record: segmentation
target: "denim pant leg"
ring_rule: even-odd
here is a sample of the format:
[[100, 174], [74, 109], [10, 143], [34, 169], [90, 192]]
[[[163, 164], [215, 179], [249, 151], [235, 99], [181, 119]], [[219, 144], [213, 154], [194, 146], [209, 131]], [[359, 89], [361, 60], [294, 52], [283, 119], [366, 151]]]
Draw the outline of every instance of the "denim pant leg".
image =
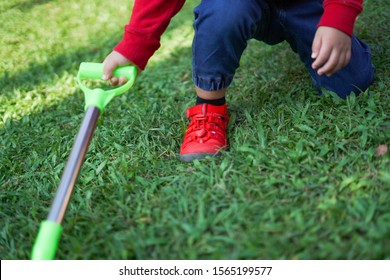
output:
[[259, 27], [265, 26], [267, 21], [265, 18], [264, 9], [268, 6], [264, 0], [202, 0], [199, 6], [194, 9], [195, 20], [194, 23], [195, 34], [193, 44], [193, 80], [196, 86], [202, 89], [211, 91], [220, 90], [228, 87], [231, 83], [236, 70], [239, 66], [240, 59], [243, 52], [247, 45], [247, 41], [257, 32]]
[[277, 11], [280, 22], [285, 31], [285, 38], [291, 46], [299, 55], [301, 60], [303, 61], [311, 76], [315, 86], [320, 93], [322, 87], [334, 92], [341, 98], [346, 98], [352, 92], [358, 94], [362, 91], [366, 90], [372, 82], [373, 78], [374, 68], [371, 62], [371, 53], [368, 45], [355, 36], [352, 37], [352, 54], [350, 62], [348, 65], [329, 77], [325, 75], [320, 76], [310, 67], [313, 61], [311, 57], [312, 48], [312, 44], [319, 20], [323, 12], [322, 4], [323, 0], [309, 0], [304, 3], [285, 9], [281, 9]]

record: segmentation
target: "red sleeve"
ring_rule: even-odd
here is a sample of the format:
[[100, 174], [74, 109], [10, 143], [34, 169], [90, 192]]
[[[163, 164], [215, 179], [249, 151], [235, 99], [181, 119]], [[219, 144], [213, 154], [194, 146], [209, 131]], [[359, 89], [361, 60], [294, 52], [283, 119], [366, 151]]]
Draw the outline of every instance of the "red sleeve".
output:
[[364, 0], [324, 0], [323, 7], [324, 5], [324, 13], [318, 25], [319, 26], [327, 26], [336, 28], [344, 32], [350, 36], [352, 36], [354, 26], [356, 18], [363, 8], [362, 5]]
[[123, 38], [114, 49], [116, 51], [120, 53], [141, 69], [144, 69], [149, 59], [160, 46], [160, 37], [166, 29], [171, 19], [182, 7], [185, 1], [186, 0], [136, 0], [132, 12], [129, 24], [125, 26]]

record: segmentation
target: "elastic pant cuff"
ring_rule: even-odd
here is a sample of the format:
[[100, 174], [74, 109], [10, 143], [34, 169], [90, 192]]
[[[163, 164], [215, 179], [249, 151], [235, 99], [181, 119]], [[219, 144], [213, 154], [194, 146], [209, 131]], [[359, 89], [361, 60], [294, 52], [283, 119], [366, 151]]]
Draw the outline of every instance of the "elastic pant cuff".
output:
[[224, 89], [228, 87], [231, 83], [233, 79], [233, 77], [213, 78], [208, 78], [200, 77], [194, 74], [192, 77], [192, 79], [195, 85], [200, 88], [207, 91], [215, 91]]

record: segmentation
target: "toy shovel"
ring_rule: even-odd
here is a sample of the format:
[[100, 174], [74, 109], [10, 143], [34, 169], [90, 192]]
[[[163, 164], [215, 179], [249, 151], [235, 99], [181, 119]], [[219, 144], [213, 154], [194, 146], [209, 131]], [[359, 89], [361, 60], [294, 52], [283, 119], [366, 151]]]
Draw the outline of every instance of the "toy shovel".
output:
[[85, 96], [85, 115], [77, 135], [71, 151], [70, 156], [66, 165], [58, 188], [47, 219], [41, 223], [40, 228], [33, 247], [31, 259], [40, 260], [47, 260], [54, 259], [62, 231], [61, 224], [75, 184], [96, 126], [99, 116], [104, 110], [107, 105], [114, 97], [123, 93], [130, 89], [135, 80], [137, 71], [134, 66], [127, 66], [119, 67], [114, 71], [113, 76], [118, 77], [123, 76], [127, 78], [127, 83], [119, 87], [108, 90], [104, 90], [99, 88], [93, 89], [88, 88], [83, 84], [83, 80], [88, 79], [101, 79], [103, 72], [103, 64], [97, 63], [89, 63], [83, 62], [80, 66], [78, 74], [78, 83]]

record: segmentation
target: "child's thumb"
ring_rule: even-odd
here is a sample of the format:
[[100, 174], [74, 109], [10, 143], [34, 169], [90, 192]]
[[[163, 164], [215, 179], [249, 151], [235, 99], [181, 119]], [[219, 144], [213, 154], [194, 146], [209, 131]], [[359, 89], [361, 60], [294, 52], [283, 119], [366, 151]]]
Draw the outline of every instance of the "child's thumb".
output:
[[105, 60], [103, 63], [103, 71], [102, 80], [108, 80], [112, 78], [112, 74], [115, 69], [118, 65], [115, 64], [115, 63], [108, 61]]
[[316, 59], [318, 56], [322, 46], [322, 36], [321, 29], [318, 29], [313, 40], [312, 45], [312, 50], [311, 57], [312, 59]]

